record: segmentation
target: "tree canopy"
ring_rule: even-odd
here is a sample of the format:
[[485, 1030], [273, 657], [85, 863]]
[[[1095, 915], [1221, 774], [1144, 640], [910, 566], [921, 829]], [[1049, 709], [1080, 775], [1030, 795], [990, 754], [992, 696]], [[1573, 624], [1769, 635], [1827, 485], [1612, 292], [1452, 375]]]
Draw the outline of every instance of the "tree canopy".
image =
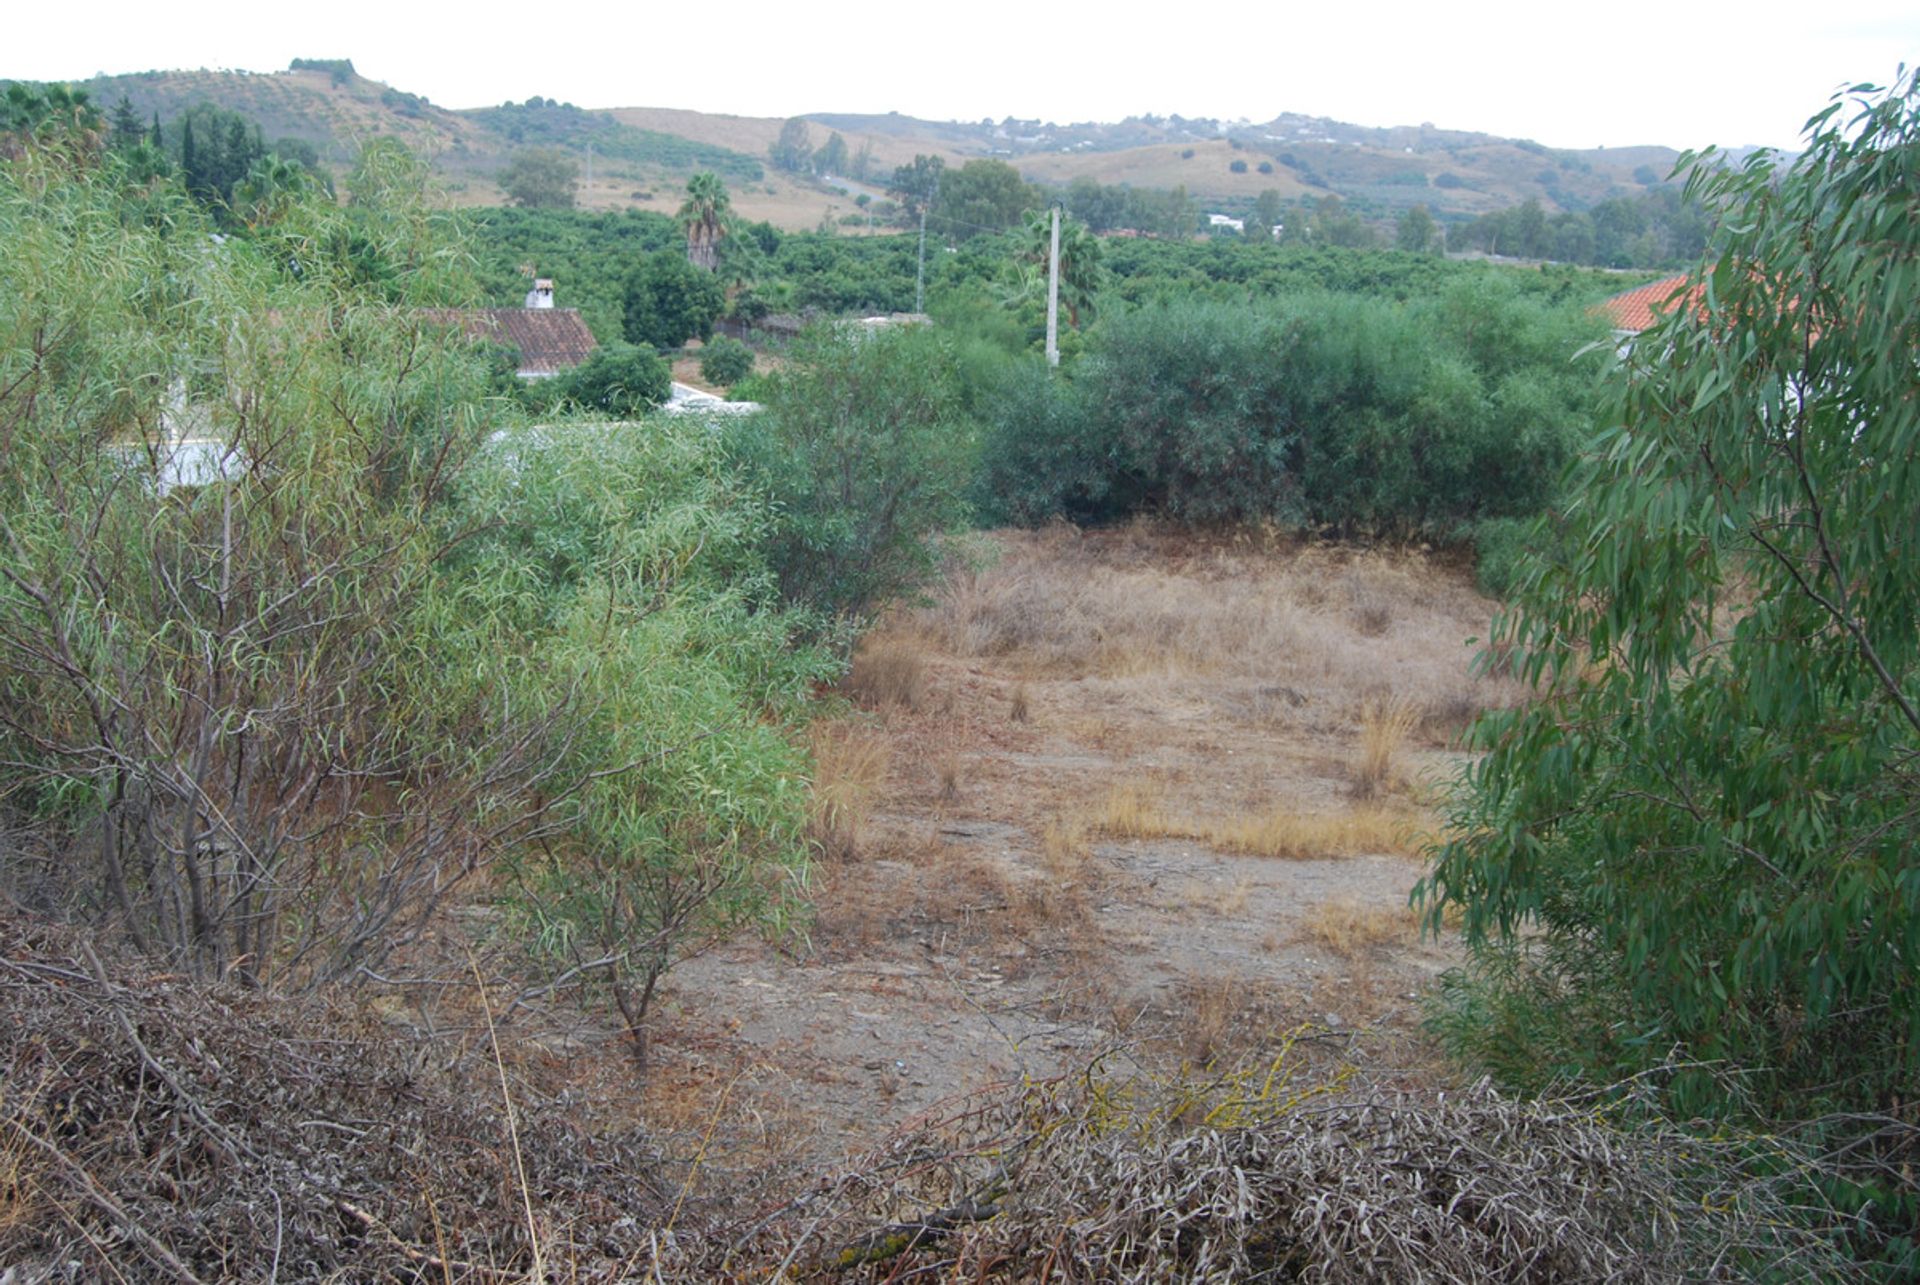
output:
[[[1610, 1079], [1678, 1060], [1667, 1089], [1683, 1113], [1743, 1108], [1776, 1118], [1879, 1111], [1920, 1097], [1920, 653], [1920, 313], [1920, 224], [1910, 213], [1920, 171], [1920, 96], [1911, 77], [1891, 93], [1860, 86], [1809, 122], [1809, 146], [1796, 160], [1762, 152], [1735, 169], [1700, 157], [1688, 194], [1729, 209], [1725, 238], [1680, 305], [1635, 344], [1620, 400], [1570, 487], [1557, 555], [1534, 562], [1495, 642], [1540, 693], [1534, 704], [1483, 722], [1484, 759], [1467, 777], [1422, 894], [1429, 919], [1462, 912], [1473, 967], [1454, 981], [1445, 1029], [1512, 1081], [1537, 1084], [1568, 1073]], [[1875, 1216], [1914, 1225], [1912, 1185]], [[1737, 1089], [1699, 1064], [1717, 1060], [1737, 1077]], [[1872, 1122], [1840, 1126], [1871, 1143]]]

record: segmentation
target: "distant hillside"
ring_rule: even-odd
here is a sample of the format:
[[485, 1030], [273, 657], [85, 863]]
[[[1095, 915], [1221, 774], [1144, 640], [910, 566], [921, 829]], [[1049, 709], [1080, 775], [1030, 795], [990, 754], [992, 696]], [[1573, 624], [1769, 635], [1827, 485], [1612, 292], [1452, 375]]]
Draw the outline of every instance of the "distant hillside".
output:
[[[1289, 200], [1335, 194], [1367, 217], [1382, 221], [1419, 202], [1444, 220], [1458, 220], [1537, 198], [1548, 212], [1583, 210], [1612, 196], [1636, 193], [1665, 180], [1679, 153], [1659, 146], [1572, 150], [1423, 124], [1380, 130], [1289, 112], [1262, 123], [1150, 115], [1113, 123], [1058, 124], [1033, 120], [933, 122], [898, 114], [809, 114], [816, 147], [838, 131], [851, 154], [868, 149], [870, 187], [882, 187], [892, 168], [922, 153], [940, 155], [953, 165], [984, 156], [1006, 160], [1033, 181], [1062, 186], [1079, 177], [1144, 188], [1182, 185], [1206, 208], [1237, 214], [1268, 188]], [[764, 165], [784, 120], [637, 107], [590, 110], [550, 99], [457, 112], [355, 74], [345, 60], [302, 62], [307, 69], [272, 73], [173, 71], [100, 77], [84, 85], [104, 108], [126, 95], [140, 114], [172, 116], [198, 100], [245, 113], [259, 122], [265, 139], [298, 138], [317, 147], [325, 163], [344, 169], [365, 137], [396, 136], [432, 159], [462, 204], [501, 204], [495, 177], [517, 146], [554, 146], [592, 162], [592, 182], [581, 194], [587, 208], [673, 209], [687, 174], [709, 168], [724, 175], [743, 214], [789, 227], [812, 227], [853, 213], [850, 194]]]
[[397, 137], [428, 158], [445, 176], [457, 200], [493, 206], [505, 200], [493, 179], [518, 147], [558, 146], [584, 161], [591, 146], [593, 181], [587, 205], [640, 208], [677, 204], [686, 176], [701, 169], [717, 170], [733, 185], [753, 183], [764, 178], [764, 148], [747, 154], [674, 134], [634, 128], [607, 114], [548, 99], [459, 112], [438, 107], [424, 98], [353, 74], [349, 63], [313, 61], [320, 64], [283, 72], [167, 71], [98, 77], [82, 85], [104, 110], [125, 96], [144, 120], [156, 113], [169, 120], [198, 101], [241, 112], [257, 122], [268, 144], [290, 137], [314, 145], [324, 163], [340, 171], [351, 165], [363, 140], [378, 136]]

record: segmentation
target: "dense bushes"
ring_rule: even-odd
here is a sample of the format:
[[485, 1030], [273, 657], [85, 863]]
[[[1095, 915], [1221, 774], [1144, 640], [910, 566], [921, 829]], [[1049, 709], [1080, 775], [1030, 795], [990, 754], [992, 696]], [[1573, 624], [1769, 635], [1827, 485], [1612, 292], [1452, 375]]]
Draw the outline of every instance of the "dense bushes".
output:
[[660, 417], [644, 425], [580, 425], [508, 431], [471, 472], [453, 520], [472, 534], [448, 565], [440, 585], [448, 619], [463, 622], [443, 643], [442, 664], [471, 673], [509, 706], [539, 711], [565, 730], [542, 742], [568, 791], [546, 816], [547, 839], [508, 852], [509, 904], [535, 952], [563, 969], [585, 957], [606, 959], [589, 980], [611, 996], [637, 1041], [656, 982], [684, 953], [744, 923], [779, 924], [794, 912], [805, 863], [805, 763], [785, 729], [799, 720], [812, 684], [835, 670], [830, 655], [790, 643], [805, 621], [778, 609], [762, 546], [773, 517], [704, 423]]
[[117, 170], [30, 151], [0, 173], [0, 419], [0, 505], [7, 537], [0, 564], [0, 821], [14, 836], [0, 855], [0, 876], [49, 905], [70, 901], [109, 915], [129, 938], [197, 972], [267, 983], [343, 977], [411, 931], [450, 885], [524, 821], [499, 809], [549, 779], [530, 723], [492, 713], [480, 693], [432, 662], [430, 594], [447, 492], [482, 436], [479, 354], [408, 304], [446, 302], [445, 256], [423, 252], [444, 228], [401, 190], [410, 171], [376, 147], [363, 164], [353, 211], [311, 199], [291, 204], [269, 238], [211, 243], [203, 217], [174, 189], [122, 188]]
[[931, 582], [938, 568], [937, 536], [962, 526], [969, 516], [964, 496], [974, 451], [974, 430], [964, 411], [957, 369], [948, 343], [932, 331], [916, 328], [869, 333], [823, 325], [802, 338], [791, 366], [766, 380], [757, 393], [769, 409], [730, 426], [732, 447], [778, 507], [771, 557], [787, 598], [835, 616], [860, 618], [891, 598], [915, 593]]
[[[342, 981], [430, 926], [437, 903], [483, 867], [505, 863], [498, 889], [540, 955], [577, 963], [586, 948], [602, 961], [587, 971], [637, 1027], [658, 974], [709, 932], [785, 919], [803, 870], [804, 760], [792, 735], [809, 693], [837, 662], [794, 641], [809, 621], [780, 607], [765, 550], [772, 513], [706, 425], [501, 427], [500, 357], [421, 310], [463, 301], [457, 242], [410, 185], [422, 171], [391, 144], [374, 145], [355, 176], [355, 205], [295, 199], [272, 225], [212, 244], [204, 218], [177, 189], [129, 182], [81, 141], [0, 164], [0, 508], [0, 894], [108, 920], [132, 943], [196, 974], [276, 987]], [[550, 387], [605, 416], [657, 400], [666, 372], [649, 352], [612, 346]]]
[[703, 347], [700, 356], [700, 369], [702, 377], [711, 383], [726, 386], [734, 385], [749, 375], [753, 369], [754, 357], [752, 350], [743, 343], [730, 337], [723, 336], [714, 339]]
[[1049, 381], [1030, 370], [1011, 373], [987, 404], [982, 474], [984, 507], [1008, 518], [1032, 522], [1052, 515], [1097, 522], [1149, 510], [1196, 522], [1263, 520], [1305, 523], [1351, 534], [1458, 534], [1480, 519], [1535, 513], [1551, 498], [1556, 479], [1577, 445], [1593, 395], [1594, 365], [1574, 364], [1570, 356], [1598, 328], [1574, 311], [1546, 306], [1494, 281], [1460, 285], [1418, 306], [1322, 294], [1297, 295], [1258, 305], [1189, 302], [1156, 304], [1116, 315], [1091, 333], [1088, 354], [1068, 382]]
[[671, 369], [649, 346], [612, 343], [598, 347], [587, 361], [547, 382], [551, 387], [535, 386], [528, 394], [536, 400], [549, 400], [554, 406], [571, 406], [616, 419], [634, 419], [666, 401], [671, 393]]

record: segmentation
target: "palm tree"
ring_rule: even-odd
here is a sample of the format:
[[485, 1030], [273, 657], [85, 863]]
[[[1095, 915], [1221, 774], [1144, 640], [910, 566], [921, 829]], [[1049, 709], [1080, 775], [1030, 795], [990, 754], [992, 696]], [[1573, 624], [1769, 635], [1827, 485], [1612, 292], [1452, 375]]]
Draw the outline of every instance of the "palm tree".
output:
[[713, 172], [700, 172], [691, 177], [687, 186], [687, 198], [677, 213], [677, 220], [687, 238], [688, 260], [697, 267], [711, 272], [717, 267], [719, 242], [728, 234], [732, 220], [730, 199], [722, 181]]
[[[1079, 330], [1083, 311], [1091, 319], [1097, 293], [1104, 283], [1105, 271], [1101, 263], [1102, 245], [1085, 225], [1062, 214], [1060, 228], [1060, 296], [1068, 311], [1069, 326]], [[1051, 237], [1050, 212], [1042, 209], [1029, 217], [1019, 258], [1022, 268], [1019, 295], [1022, 299], [1035, 290], [1045, 294]]]

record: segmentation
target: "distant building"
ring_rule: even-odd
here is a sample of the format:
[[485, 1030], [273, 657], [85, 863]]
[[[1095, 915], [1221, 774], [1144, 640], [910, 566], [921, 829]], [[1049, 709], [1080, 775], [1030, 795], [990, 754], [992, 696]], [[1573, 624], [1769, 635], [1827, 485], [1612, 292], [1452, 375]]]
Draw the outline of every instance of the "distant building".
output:
[[536, 279], [521, 308], [427, 310], [429, 318], [457, 327], [475, 341], [495, 343], [515, 351], [519, 378], [531, 381], [553, 377], [583, 363], [598, 346], [578, 309], [556, 308], [552, 279]]
[[1245, 220], [1217, 213], [1209, 213], [1208, 218], [1209, 226], [1213, 228], [1229, 228], [1238, 233], [1244, 233], [1245, 227]]
[[1593, 312], [1609, 320], [1622, 353], [1640, 333], [1652, 327], [1677, 307], [1700, 307], [1705, 287], [1697, 283], [1690, 288], [1688, 275], [1680, 273], [1612, 296], [1595, 306]]

